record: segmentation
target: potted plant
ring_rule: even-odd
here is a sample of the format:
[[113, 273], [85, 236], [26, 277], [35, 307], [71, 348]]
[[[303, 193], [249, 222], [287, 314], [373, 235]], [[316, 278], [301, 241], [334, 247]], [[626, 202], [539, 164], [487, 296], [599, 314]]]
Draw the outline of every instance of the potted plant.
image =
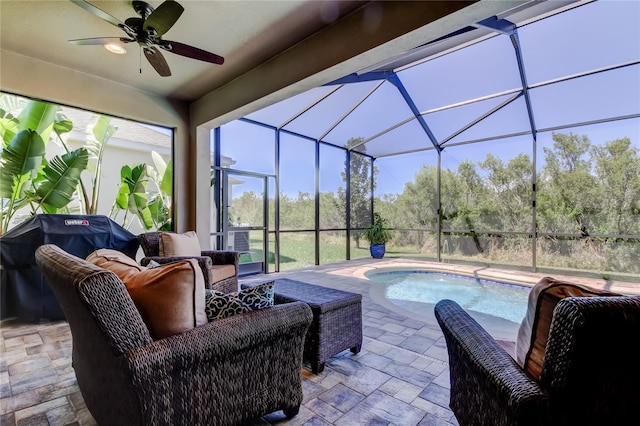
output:
[[386, 224], [386, 220], [378, 213], [374, 213], [374, 219], [372, 224], [364, 230], [363, 237], [370, 243], [370, 252], [373, 258], [379, 259], [384, 257], [386, 249], [385, 245], [391, 238], [391, 232], [385, 228]]

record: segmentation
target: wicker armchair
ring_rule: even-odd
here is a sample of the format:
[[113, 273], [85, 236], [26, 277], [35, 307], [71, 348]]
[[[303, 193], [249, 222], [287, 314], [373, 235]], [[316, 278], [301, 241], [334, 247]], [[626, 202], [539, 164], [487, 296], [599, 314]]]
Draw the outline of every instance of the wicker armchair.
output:
[[71, 329], [73, 341], [73, 365], [79, 387], [89, 410], [100, 425], [234, 425], [282, 409], [287, 416], [295, 416], [302, 401], [301, 375], [303, 339], [312, 318], [310, 308], [301, 302], [275, 306], [214, 321], [180, 334], [154, 341], [122, 282], [113, 273], [71, 255], [54, 245], [42, 245], [36, 251], [36, 262], [50, 284], [63, 309]]
[[[222, 292], [229, 293], [238, 291], [238, 269], [240, 253], [236, 251], [214, 251], [202, 251], [200, 257], [195, 257], [199, 263], [204, 275], [206, 288], [217, 290]], [[160, 264], [172, 262], [189, 258], [195, 258], [192, 256], [179, 256], [167, 257], [159, 256], [160, 251], [159, 246], [160, 232], [148, 232], [137, 235], [138, 240], [145, 255], [140, 262], [142, 266], [147, 266], [152, 260]], [[213, 281], [211, 271], [213, 265], [233, 265], [235, 269], [235, 276], [217, 281]]]
[[555, 308], [539, 382], [531, 379], [491, 336], [456, 303], [449, 300], [440, 301], [435, 308], [436, 317], [444, 333], [449, 356], [451, 388], [450, 406], [460, 425], [638, 425], [637, 409], [640, 405], [640, 297], [571, 297], [561, 300]]

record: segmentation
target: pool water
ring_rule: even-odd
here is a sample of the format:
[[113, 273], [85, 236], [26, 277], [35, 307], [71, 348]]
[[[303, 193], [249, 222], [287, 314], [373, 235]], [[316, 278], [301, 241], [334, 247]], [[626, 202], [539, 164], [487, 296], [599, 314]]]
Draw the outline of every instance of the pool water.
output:
[[454, 300], [465, 309], [505, 319], [519, 324], [526, 313], [528, 296], [530, 288], [517, 285], [447, 273], [411, 270], [412, 271], [397, 271], [375, 272], [367, 274], [367, 278], [372, 281], [386, 284], [385, 297], [392, 302], [397, 301], [417, 302], [434, 304], [443, 299]]

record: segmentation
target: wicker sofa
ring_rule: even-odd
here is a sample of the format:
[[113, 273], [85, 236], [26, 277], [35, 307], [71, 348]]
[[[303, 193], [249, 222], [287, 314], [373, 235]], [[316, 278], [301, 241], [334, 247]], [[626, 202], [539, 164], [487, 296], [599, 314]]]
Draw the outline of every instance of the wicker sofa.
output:
[[[160, 236], [161, 232], [154, 231], [139, 234], [137, 238], [145, 256], [139, 261], [144, 267], [152, 261], [163, 264], [185, 259], [190, 258], [195, 258], [199, 263], [204, 275], [206, 288], [217, 290], [222, 292], [229, 293], [238, 291], [238, 272], [240, 253], [236, 251], [206, 250], [200, 252], [200, 256], [160, 256]], [[235, 274], [231, 277], [219, 280], [213, 279], [211, 271], [217, 266], [222, 266], [224, 265], [232, 265], [235, 269]]]
[[460, 425], [510, 425], [638, 425], [637, 410], [640, 404], [640, 297], [623, 297], [569, 297], [560, 301], [554, 309], [539, 380], [535, 380], [473, 319], [455, 302], [446, 299], [436, 304], [435, 314], [445, 336], [449, 358], [451, 390], [450, 405]]
[[43, 245], [36, 250], [36, 262], [50, 284], [63, 309], [71, 329], [73, 341], [73, 365], [81, 392], [89, 410], [100, 425], [234, 425], [279, 410], [290, 416], [297, 414], [302, 400], [301, 374], [303, 340], [313, 316], [310, 309], [304, 302], [279, 305], [210, 322], [182, 333], [154, 341], [122, 281], [112, 272], [71, 255], [54, 245]]

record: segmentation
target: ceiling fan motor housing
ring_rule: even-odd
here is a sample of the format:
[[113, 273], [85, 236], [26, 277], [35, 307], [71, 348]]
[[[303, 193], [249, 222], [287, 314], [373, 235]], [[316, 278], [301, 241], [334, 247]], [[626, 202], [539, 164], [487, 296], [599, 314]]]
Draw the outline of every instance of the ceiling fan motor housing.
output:
[[146, 20], [149, 15], [154, 11], [154, 8], [147, 3], [143, 1], [139, 1], [135, 0], [133, 2], [132, 0], [132, 5], [135, 11], [141, 16], [143, 20]]

